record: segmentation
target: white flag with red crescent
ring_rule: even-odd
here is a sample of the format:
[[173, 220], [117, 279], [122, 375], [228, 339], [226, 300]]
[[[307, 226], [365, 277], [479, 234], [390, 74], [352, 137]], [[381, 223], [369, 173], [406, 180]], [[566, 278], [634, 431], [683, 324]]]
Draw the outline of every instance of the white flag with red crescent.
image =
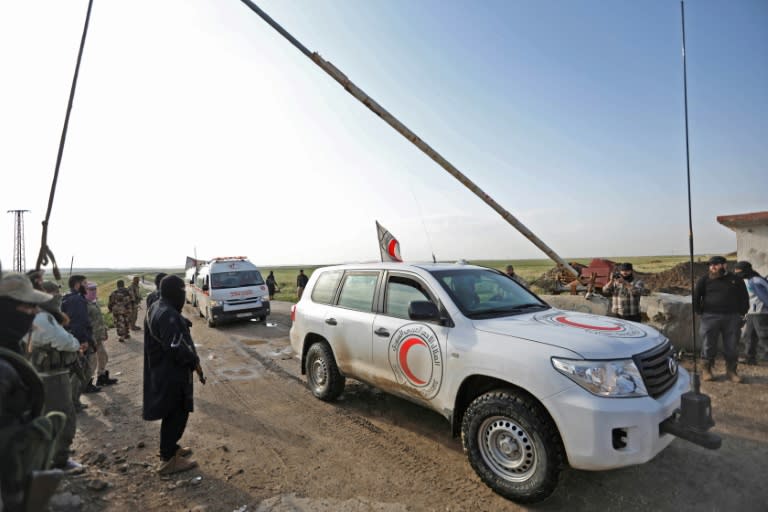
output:
[[399, 243], [390, 232], [376, 221], [376, 224], [382, 262], [402, 262]]

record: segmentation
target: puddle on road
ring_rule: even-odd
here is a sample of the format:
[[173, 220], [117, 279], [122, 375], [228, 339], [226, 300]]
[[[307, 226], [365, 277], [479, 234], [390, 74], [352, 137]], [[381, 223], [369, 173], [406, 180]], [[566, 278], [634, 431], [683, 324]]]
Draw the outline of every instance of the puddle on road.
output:
[[246, 340], [242, 340], [242, 343], [249, 346], [263, 345], [269, 343], [265, 340], [253, 339], [244, 339]]
[[261, 377], [260, 371], [254, 367], [245, 366], [243, 367], [235, 367], [218, 369], [216, 372], [223, 380], [247, 380]]

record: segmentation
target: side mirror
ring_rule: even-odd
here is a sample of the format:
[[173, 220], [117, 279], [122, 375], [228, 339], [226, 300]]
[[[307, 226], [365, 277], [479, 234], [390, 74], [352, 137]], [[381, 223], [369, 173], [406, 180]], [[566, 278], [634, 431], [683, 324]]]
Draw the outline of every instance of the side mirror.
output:
[[203, 284], [202, 289], [202, 291], [208, 291], [209, 289], [209, 288], [208, 284]]
[[411, 320], [432, 321], [436, 321], [440, 320], [440, 313], [437, 307], [433, 302], [427, 301], [412, 301], [409, 305], [408, 313]]

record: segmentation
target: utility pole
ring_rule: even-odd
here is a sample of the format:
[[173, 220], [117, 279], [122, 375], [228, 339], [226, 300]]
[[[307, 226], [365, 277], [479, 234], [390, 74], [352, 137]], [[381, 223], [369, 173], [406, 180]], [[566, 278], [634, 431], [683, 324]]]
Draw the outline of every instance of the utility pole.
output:
[[8, 210], [7, 213], [14, 213], [14, 246], [13, 271], [23, 273], [26, 271], [25, 251], [24, 232], [23, 214], [30, 211], [28, 210]]

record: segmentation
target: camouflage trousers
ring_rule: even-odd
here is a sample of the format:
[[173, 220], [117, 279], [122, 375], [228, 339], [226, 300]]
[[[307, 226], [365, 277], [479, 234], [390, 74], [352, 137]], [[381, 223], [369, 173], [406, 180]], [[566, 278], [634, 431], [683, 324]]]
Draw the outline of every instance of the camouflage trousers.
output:
[[100, 375], [104, 373], [108, 359], [108, 354], [104, 342], [100, 341], [96, 341], [95, 344], [96, 351], [88, 354], [86, 358], [87, 362], [86, 372], [86, 376], [90, 379], [97, 375]]
[[114, 323], [117, 331], [118, 336], [121, 338], [128, 338], [130, 335], [130, 326], [129, 322], [130, 320], [128, 312], [123, 313], [113, 312]]
[[130, 312], [129, 322], [129, 327], [133, 327], [137, 325], [136, 322], [137, 322], [138, 314], [138, 306], [133, 306]]

